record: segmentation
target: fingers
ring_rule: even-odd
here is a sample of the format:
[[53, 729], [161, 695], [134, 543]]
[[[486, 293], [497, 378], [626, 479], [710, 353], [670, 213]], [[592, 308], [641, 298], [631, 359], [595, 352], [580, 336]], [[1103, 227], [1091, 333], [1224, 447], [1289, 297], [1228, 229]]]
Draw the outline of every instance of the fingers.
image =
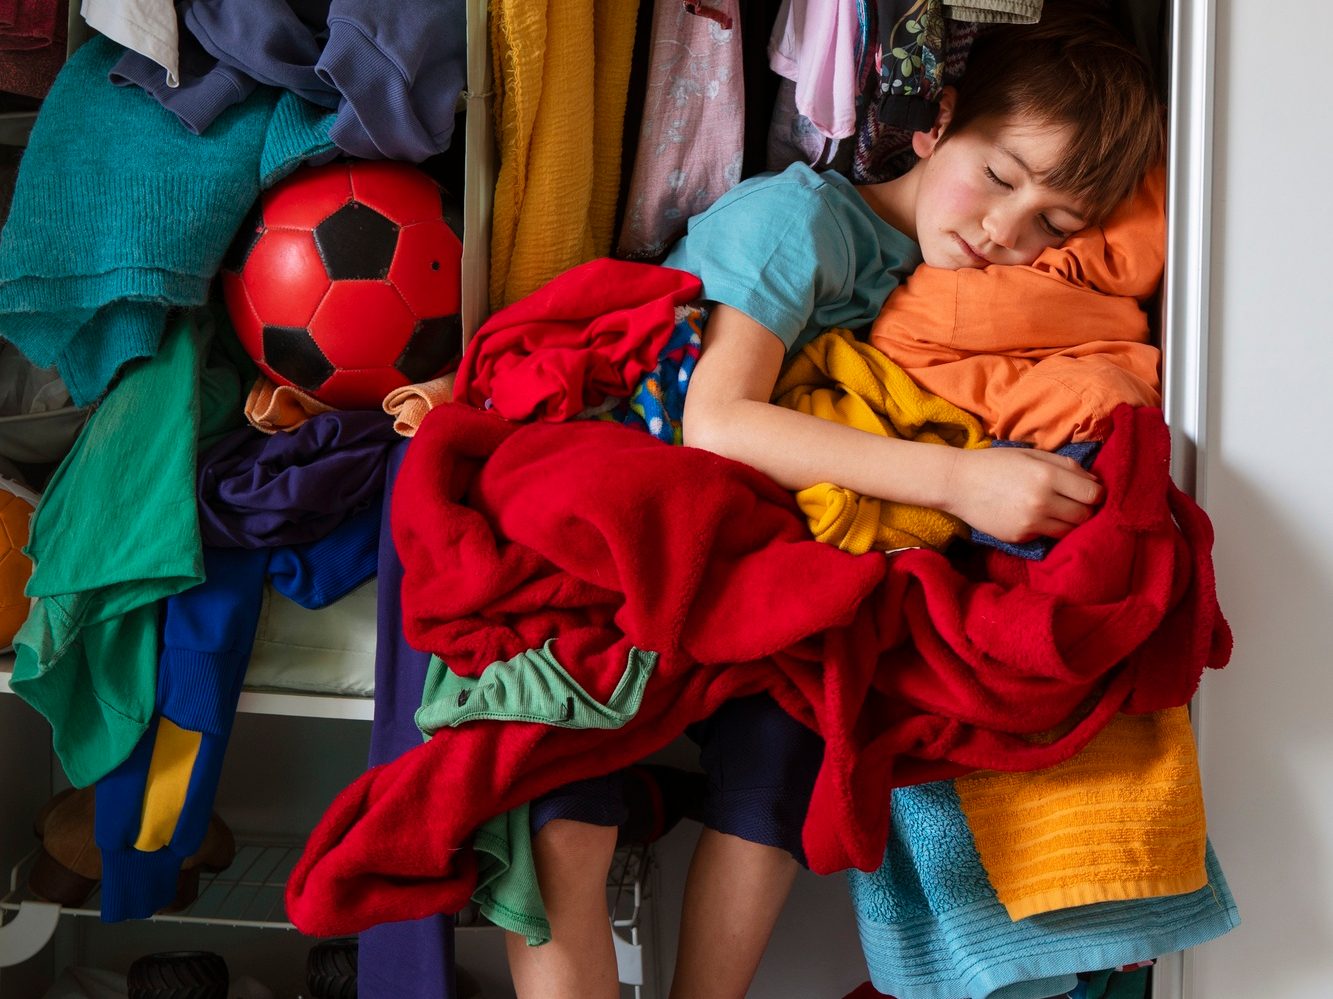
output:
[[1094, 507], [1057, 496], [1051, 501], [1043, 512], [1032, 517], [1027, 523], [1024, 529], [1011, 539], [1003, 538], [1018, 543], [1024, 543], [1039, 537], [1061, 538], [1090, 518], [1095, 511]]
[[1104, 490], [1099, 480], [1072, 458], [1039, 450], [1027, 450], [1020, 452], [1054, 467], [1058, 471], [1049, 484], [1053, 491], [1079, 504], [1094, 505], [1101, 502]]
[[[1076, 477], [1064, 476], [1055, 483], [1055, 490], [1060, 497], [1087, 508], [1100, 504], [1104, 495], [1104, 488], [1098, 480], [1079, 469], [1080, 475]], [[1092, 514], [1090, 508], [1083, 519]]]

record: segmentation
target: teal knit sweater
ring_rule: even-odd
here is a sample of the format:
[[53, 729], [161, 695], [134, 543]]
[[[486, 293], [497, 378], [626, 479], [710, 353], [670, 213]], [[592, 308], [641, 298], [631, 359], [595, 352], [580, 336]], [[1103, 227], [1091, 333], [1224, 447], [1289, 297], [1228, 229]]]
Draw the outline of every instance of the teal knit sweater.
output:
[[139, 88], [112, 86], [107, 74], [124, 49], [98, 36], [83, 45], [66, 64], [42, 106], [21, 164], [8, 221], [0, 235], [0, 333], [39, 367], [56, 366], [78, 406], [97, 401], [124, 362], [156, 352], [170, 307], [202, 305], [225, 250], [259, 192], [309, 158], [329, 159], [335, 148], [327, 136], [334, 116], [289, 93], [261, 86], [247, 101], [228, 110], [201, 137], [188, 132], [172, 114]]

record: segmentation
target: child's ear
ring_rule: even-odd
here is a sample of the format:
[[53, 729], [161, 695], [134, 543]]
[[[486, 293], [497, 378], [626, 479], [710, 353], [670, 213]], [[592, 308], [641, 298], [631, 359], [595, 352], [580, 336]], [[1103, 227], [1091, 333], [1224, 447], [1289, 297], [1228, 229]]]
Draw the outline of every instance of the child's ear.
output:
[[952, 120], [957, 97], [957, 89], [951, 86], [944, 86], [938, 103], [935, 121], [930, 131], [922, 131], [913, 133], [912, 141], [913, 151], [922, 159], [928, 158], [934, 151], [940, 139]]

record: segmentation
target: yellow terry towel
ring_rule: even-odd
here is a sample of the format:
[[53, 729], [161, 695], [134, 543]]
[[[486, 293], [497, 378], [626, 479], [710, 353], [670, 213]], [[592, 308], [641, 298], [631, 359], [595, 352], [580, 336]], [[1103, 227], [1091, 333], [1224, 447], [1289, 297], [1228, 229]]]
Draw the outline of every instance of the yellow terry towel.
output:
[[1205, 817], [1195, 745], [1186, 707], [1145, 715], [1118, 715], [1083, 751], [1065, 763], [1046, 770], [1023, 773], [976, 772], [954, 781], [981, 859], [1000, 900], [1013, 920], [1049, 911], [1105, 901], [1151, 898], [1191, 892], [1205, 886]]
[[495, 186], [491, 247], [490, 304], [493, 311], [522, 298], [568, 268], [609, 253], [619, 184], [621, 144], [638, 0], [496, 0], [490, 4], [500, 167]]
[[[774, 390], [774, 403], [885, 437], [900, 438], [964, 448], [982, 448], [990, 446], [979, 421], [966, 411], [920, 389], [904, 371], [872, 346], [857, 341], [849, 331], [838, 329], [819, 336], [788, 362]], [[967, 529], [960, 520], [937, 510], [866, 497], [831, 483], [821, 483], [796, 492], [797, 503], [806, 515], [815, 538], [857, 555], [870, 551], [924, 546], [940, 548]]]

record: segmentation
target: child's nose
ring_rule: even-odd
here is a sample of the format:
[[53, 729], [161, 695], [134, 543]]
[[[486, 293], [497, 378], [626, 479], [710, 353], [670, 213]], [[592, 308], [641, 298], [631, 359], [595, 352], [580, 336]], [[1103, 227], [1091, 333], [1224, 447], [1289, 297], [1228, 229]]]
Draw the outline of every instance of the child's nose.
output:
[[1000, 247], [1007, 249], [1014, 249], [1020, 237], [1021, 231], [1021, 221], [1017, 214], [997, 209], [987, 214], [983, 222], [983, 227], [989, 239]]

